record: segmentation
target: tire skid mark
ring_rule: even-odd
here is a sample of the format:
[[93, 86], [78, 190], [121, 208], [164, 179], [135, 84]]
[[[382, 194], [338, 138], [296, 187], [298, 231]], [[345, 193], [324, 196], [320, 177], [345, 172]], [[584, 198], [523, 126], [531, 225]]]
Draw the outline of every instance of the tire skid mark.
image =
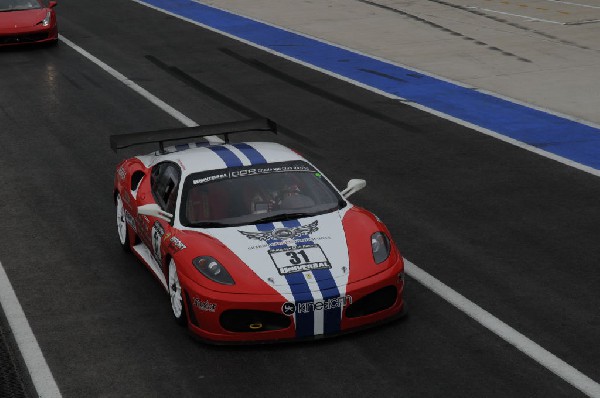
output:
[[[255, 59], [250, 59], [236, 53], [229, 49], [223, 48], [220, 50], [225, 54], [230, 56], [262, 72], [270, 75], [296, 87], [345, 107], [393, 125], [411, 133], [423, 133], [422, 129], [414, 126], [381, 113], [364, 107], [335, 94], [317, 87], [309, 84], [304, 81], [285, 73]], [[399, 81], [400, 79], [392, 76], [377, 73], [377, 75]]]
[[[146, 59], [178, 80], [231, 109], [249, 118], [261, 118], [266, 116], [258, 112], [212, 88], [175, 66], [169, 65], [152, 55], [145, 55]], [[314, 142], [309, 138], [281, 125], [278, 122], [278, 131], [291, 138], [313, 147], [319, 147], [318, 143]], [[323, 158], [310, 150], [304, 149], [305, 152], [310, 152], [314, 159]]]
[[[528, 27], [499, 17], [494, 16], [478, 10], [459, 5], [453, 4], [443, 0], [428, 0], [428, 1], [449, 7], [457, 9], [492, 20], [527, 32], [536, 34], [550, 40], [556, 41], [562, 44], [586, 50], [599, 51], [589, 47], [581, 45], [571, 41], [565, 40], [553, 35], [534, 29]], [[575, 24], [577, 23], [569, 23], [569, 25]], [[364, 0], [356, 0], [360, 2]]]
[[[478, 45], [486, 46], [488, 50], [500, 53], [502, 55], [515, 58], [519, 61], [527, 63], [532, 63], [532, 61], [528, 59], [507, 51], [502, 50], [485, 42], [482, 42], [458, 32], [417, 16], [398, 9], [368, 0], [354, 0], [359, 2], [380, 8], [402, 15], [413, 20], [417, 21], [454, 36], [463, 38], [464, 40], [471, 41]], [[433, 0], [429, 0], [442, 4], [444, 2]], [[464, 9], [460, 6], [454, 6], [457, 8]]]

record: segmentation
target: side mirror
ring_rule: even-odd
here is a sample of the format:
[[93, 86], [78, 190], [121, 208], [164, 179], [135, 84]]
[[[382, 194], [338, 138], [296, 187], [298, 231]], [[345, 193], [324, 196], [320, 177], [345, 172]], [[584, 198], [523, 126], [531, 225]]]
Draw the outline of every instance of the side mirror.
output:
[[351, 179], [348, 183], [347, 187], [341, 192], [342, 196], [346, 198], [362, 189], [366, 186], [366, 181], [362, 179]]
[[138, 207], [138, 214], [142, 215], [146, 215], [156, 217], [164, 220], [168, 222], [171, 222], [173, 215], [164, 211], [156, 204], [149, 204]]
[[57, 1], [49, 1], [48, 6], [50, 8], [52, 8], [56, 6], [57, 5]]

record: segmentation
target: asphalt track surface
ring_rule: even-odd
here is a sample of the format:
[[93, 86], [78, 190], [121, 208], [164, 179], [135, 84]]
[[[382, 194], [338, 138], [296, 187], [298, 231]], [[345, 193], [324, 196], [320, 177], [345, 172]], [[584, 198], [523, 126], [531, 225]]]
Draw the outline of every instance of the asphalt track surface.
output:
[[[0, 51], [0, 180], [2, 184], [0, 258], [58, 385], [64, 397], [97, 396], [345, 396], [487, 396], [572, 397], [582, 393], [410, 278], [406, 293], [411, 316], [386, 326], [340, 338], [310, 343], [247, 347], [213, 347], [197, 342], [171, 320], [168, 300], [161, 287], [138, 261], [118, 248], [111, 195], [115, 164], [136, 150], [114, 154], [107, 143], [110, 134], [178, 127], [180, 123], [61, 42], [57, 47]], [[600, 379], [598, 369], [600, 325], [599, 266], [600, 215], [597, 208], [600, 186], [598, 178], [290, 62], [132, 2], [110, 0], [102, 2], [63, 0], [59, 6], [62, 34], [201, 125], [262, 115], [273, 119], [285, 128], [274, 140], [298, 149], [342, 188], [349, 178], [366, 178], [369, 187], [352, 197], [353, 203], [371, 209], [386, 222], [405, 257], [594, 380]], [[251, 134], [250, 139], [273, 138]]]

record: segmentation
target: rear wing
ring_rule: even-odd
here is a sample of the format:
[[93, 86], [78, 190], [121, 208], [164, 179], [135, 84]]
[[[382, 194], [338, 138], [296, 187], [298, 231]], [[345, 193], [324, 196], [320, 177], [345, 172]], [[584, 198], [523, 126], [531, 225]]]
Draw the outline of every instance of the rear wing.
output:
[[254, 131], [269, 131], [277, 134], [277, 124], [271, 120], [266, 118], [260, 119], [250, 119], [245, 121], [224, 123], [208, 125], [170, 129], [114, 135], [110, 135], [110, 147], [116, 152], [120, 149], [126, 148], [132, 146], [153, 143], [159, 143], [160, 153], [164, 153], [164, 143], [170, 141], [189, 140], [224, 134], [225, 143], [229, 143], [229, 135], [238, 133]]

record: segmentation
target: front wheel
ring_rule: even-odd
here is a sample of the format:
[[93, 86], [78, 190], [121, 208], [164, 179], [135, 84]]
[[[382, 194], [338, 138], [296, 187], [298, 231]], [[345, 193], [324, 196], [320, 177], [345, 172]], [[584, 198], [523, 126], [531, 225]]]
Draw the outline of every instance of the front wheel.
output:
[[124, 250], [129, 251], [130, 249], [129, 240], [129, 236], [128, 227], [126, 219], [126, 214], [120, 194], [117, 194], [116, 203], [116, 216], [117, 230], [119, 241], [121, 245]]
[[175, 262], [172, 258], [169, 263], [168, 272], [168, 289], [171, 303], [171, 307], [173, 315], [177, 323], [183, 326], [187, 325], [187, 319], [184, 307], [183, 306], [183, 294], [177, 273]]

